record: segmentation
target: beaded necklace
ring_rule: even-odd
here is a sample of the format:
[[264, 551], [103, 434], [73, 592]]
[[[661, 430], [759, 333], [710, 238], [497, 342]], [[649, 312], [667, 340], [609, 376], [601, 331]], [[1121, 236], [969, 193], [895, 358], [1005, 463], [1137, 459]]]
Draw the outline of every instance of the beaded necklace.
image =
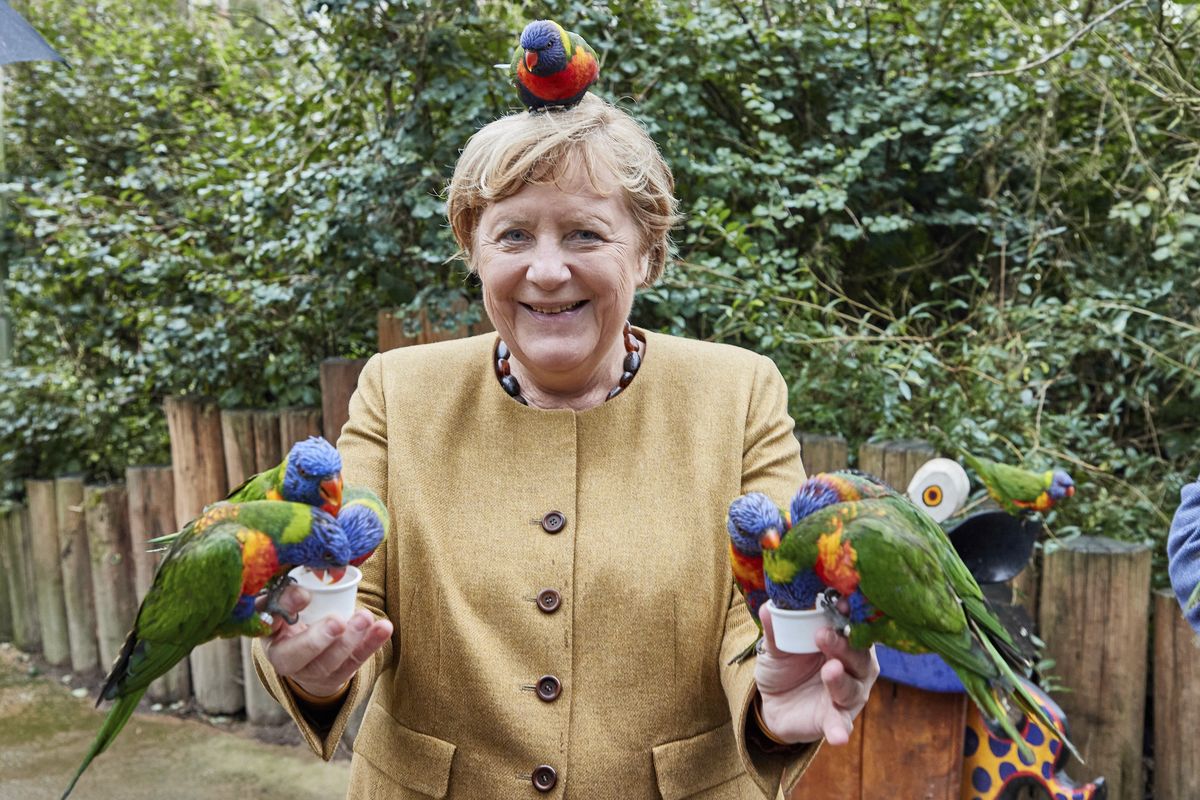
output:
[[[633, 379], [640, 367], [641, 359], [638, 340], [633, 334], [631, 324], [626, 320], [623, 330], [623, 340], [626, 353], [623, 363], [623, 371], [618, 384], [609, 391], [605, 399], [606, 402], [621, 393]], [[505, 342], [500, 339], [496, 351], [495, 371], [501, 385], [509, 396], [524, 405], [529, 405], [527, 400], [522, 396], [519, 382], [511, 372], [509, 361], [511, 354]]]

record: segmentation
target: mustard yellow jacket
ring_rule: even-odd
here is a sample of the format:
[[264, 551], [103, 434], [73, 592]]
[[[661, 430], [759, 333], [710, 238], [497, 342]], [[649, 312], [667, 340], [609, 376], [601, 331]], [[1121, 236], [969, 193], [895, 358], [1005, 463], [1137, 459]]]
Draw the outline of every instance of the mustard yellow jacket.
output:
[[741, 349], [637, 331], [647, 341], [643, 366], [626, 392], [586, 412], [530, 409], [507, 397], [493, 374], [494, 334], [391, 351], [371, 358], [361, 376], [339, 444], [347, 484], [366, 484], [385, 498], [393, 521], [390, 539], [366, 564], [358, 602], [394, 623], [394, 637], [358, 673], [330, 730], [316, 729], [256, 647], [260, 677], [297, 722], [313, 751], [331, 758], [355, 704], [371, 696], [354, 748], [349, 797], [362, 799], [421, 798], [756, 798], [790, 791], [817, 750], [815, 745], [772, 755], [751, 741], [754, 661], [729, 667], [730, 658], [756, 638], [756, 627], [732, 581], [724, 523], [729, 502], [744, 491], [762, 491], [784, 505], [804, 476], [783, 380], [771, 360]]

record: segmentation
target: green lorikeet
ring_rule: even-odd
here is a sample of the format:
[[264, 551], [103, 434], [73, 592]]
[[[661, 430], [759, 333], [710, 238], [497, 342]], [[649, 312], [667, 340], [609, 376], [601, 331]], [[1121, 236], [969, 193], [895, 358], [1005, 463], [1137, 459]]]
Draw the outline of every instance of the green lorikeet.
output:
[[103, 700], [115, 701], [76, 774], [61, 798], [66, 799], [89, 764], [113, 742], [128, 720], [150, 683], [187, 656], [195, 646], [218, 637], [267, 635], [271, 630], [270, 622], [255, 610], [255, 597], [273, 579], [300, 565], [324, 569], [347, 564], [350, 547], [335, 518], [316, 507], [297, 503], [258, 501], [241, 504], [224, 503], [212, 505], [180, 532], [158, 570], [136, 616], [135, 623], [103, 687], [97, 705]]
[[1058, 501], [1074, 496], [1075, 486], [1069, 474], [1060, 469], [1036, 472], [978, 457], [964, 451], [963, 456], [966, 462], [977, 474], [986, 487], [991, 498], [1010, 514], [1017, 515], [1033, 511], [1042, 512], [1050, 510]]
[[[835, 595], [848, 601], [849, 615], [836, 621], [852, 646], [863, 649], [877, 642], [908, 653], [936, 653], [952, 668], [983, 715], [998, 725], [1029, 756], [1028, 746], [1007, 714], [1014, 703], [1050, 731], [1054, 726], [1013, 670], [1029, 668], [1009, 635], [989, 607], [979, 587], [939, 526], [904, 498], [868, 478], [840, 475], [815, 477], [816, 487], [802, 487], [792, 505], [793, 523], [776, 548], [764, 548], [763, 562], [768, 594], [778, 606], [812, 608], [816, 602], [812, 576]], [[838, 500], [837, 483], [857, 494], [861, 488], [878, 495], [847, 501]], [[1072, 744], [1064, 738], [1064, 744], [1079, 756]]]
[[595, 51], [577, 34], [569, 32], [551, 20], [538, 20], [528, 24], [523, 31], [511, 63], [512, 77], [522, 103], [532, 110], [554, 107], [568, 107], [577, 104], [598, 76], [599, 66]]

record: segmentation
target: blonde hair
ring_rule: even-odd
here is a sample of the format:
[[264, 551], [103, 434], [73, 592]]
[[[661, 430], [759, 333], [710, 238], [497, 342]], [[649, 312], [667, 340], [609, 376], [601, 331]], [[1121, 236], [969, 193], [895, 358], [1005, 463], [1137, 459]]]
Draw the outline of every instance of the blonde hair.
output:
[[553, 183], [576, 165], [581, 166], [595, 189], [602, 188], [602, 174], [614, 176], [625, 196], [631, 214], [641, 233], [641, 245], [650, 262], [644, 286], [650, 286], [663, 274], [670, 250], [670, 229], [677, 221], [673, 174], [644, 128], [632, 116], [589, 93], [572, 109], [514, 113], [487, 124], [470, 138], [457, 163], [447, 191], [447, 215], [462, 256], [474, 271], [474, 238], [482, 212], [491, 204], [518, 193], [525, 185]]

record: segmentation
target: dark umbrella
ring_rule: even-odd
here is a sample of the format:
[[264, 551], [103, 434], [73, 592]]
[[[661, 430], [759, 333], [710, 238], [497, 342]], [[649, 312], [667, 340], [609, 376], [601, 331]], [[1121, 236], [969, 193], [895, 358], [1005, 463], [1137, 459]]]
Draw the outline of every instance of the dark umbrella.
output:
[[65, 62], [65, 59], [52, 49], [38, 32], [15, 11], [11, 8], [6, 0], [0, 0], [0, 64], [38, 60], [47, 60]]

